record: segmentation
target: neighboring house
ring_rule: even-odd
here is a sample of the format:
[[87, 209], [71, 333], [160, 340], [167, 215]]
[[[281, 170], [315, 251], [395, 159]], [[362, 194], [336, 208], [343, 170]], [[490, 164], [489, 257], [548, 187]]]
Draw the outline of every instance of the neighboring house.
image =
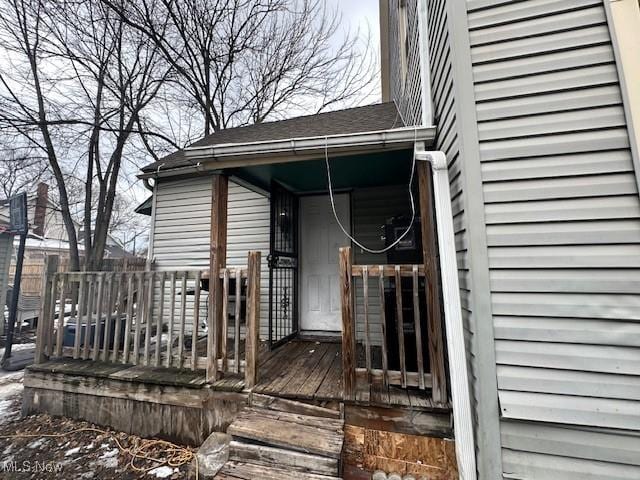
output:
[[638, 195], [640, 115], [640, 18], [637, 0], [523, 1], [487, 0], [381, 0], [384, 99], [396, 101], [407, 124], [433, 124], [438, 128], [435, 145], [448, 157], [469, 371], [472, 391], [479, 477], [485, 479], [640, 478], [640, 200]]
[[9, 269], [11, 262], [12, 255], [13, 235], [8, 233], [9, 223], [9, 217], [0, 212], [0, 301], [2, 317], [2, 321], [0, 321], [0, 334], [4, 334], [4, 309], [7, 292], [7, 287], [9, 279]]

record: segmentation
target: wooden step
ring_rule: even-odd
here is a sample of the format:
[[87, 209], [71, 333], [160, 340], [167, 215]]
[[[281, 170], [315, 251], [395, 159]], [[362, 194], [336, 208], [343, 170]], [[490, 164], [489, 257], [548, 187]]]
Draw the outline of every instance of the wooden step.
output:
[[342, 451], [343, 441], [343, 420], [338, 420], [277, 411], [261, 408], [248, 407], [241, 411], [226, 432], [236, 439], [241, 439], [259, 443], [270, 446], [288, 449], [304, 453], [339, 459]]
[[241, 462], [229, 461], [223, 467], [219, 473], [214, 477], [218, 480], [288, 480], [296, 479], [297, 480], [342, 480], [338, 477], [328, 476], [301, 472], [278, 467], [270, 467], [262, 465]]
[[319, 406], [307, 403], [256, 393], [252, 393], [250, 399], [250, 405], [257, 407], [286, 412], [328, 418], [337, 419], [341, 419], [341, 412], [338, 410]]
[[231, 441], [229, 447], [229, 460], [244, 463], [268, 466], [276, 465], [277, 467], [297, 472], [324, 475], [331, 477], [335, 476], [339, 474], [339, 461], [338, 459], [303, 453], [287, 449], [278, 448], [250, 443]]

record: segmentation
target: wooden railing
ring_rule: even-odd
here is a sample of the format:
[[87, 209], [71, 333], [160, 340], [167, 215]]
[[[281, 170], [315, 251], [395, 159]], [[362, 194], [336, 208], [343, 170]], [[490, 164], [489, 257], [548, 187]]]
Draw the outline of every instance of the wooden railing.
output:
[[[352, 265], [350, 248], [340, 248], [340, 279], [341, 285], [343, 382], [345, 399], [355, 399], [357, 377], [365, 376], [368, 383], [373, 380], [382, 382], [385, 386], [396, 385], [406, 388], [413, 387], [423, 390], [432, 388], [431, 358], [427, 336], [426, 279], [423, 265]], [[410, 344], [407, 336], [406, 329], [411, 329]], [[371, 340], [375, 324], [376, 341]], [[390, 345], [388, 339], [394, 338], [395, 345]], [[390, 352], [393, 352], [393, 366], [390, 361]], [[377, 311], [371, 311], [374, 304]], [[373, 352], [377, 353], [375, 362]]]
[[200, 369], [216, 372], [213, 381], [226, 373], [238, 374], [244, 372], [247, 383], [255, 383], [258, 348], [260, 273], [260, 252], [249, 252], [248, 267], [221, 268], [216, 279], [222, 287], [222, 317], [217, 319], [215, 300], [209, 293], [210, 279], [209, 270], [102, 272], [56, 272], [50, 268], [46, 280], [37, 335], [36, 362], [42, 362], [48, 358], [61, 357], [146, 366]]

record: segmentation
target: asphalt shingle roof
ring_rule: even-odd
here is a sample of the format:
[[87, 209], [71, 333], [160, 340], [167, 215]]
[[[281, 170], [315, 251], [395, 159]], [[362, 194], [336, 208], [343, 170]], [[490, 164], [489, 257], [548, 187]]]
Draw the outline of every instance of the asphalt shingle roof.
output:
[[[329, 112], [303, 116], [277, 121], [261, 123], [242, 127], [230, 128], [213, 133], [190, 145], [190, 147], [210, 146], [233, 143], [237, 144], [264, 141], [343, 134], [384, 130], [403, 127], [404, 125], [396, 107], [393, 102], [389, 102]], [[186, 166], [190, 164], [184, 157], [183, 151], [179, 150], [165, 157], [159, 161], [145, 166], [142, 170], [147, 172], [155, 170], [161, 165], [162, 169]]]

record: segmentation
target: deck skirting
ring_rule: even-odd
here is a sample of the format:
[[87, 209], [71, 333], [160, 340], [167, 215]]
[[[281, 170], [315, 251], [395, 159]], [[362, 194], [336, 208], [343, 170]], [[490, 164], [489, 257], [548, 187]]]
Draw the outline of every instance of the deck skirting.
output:
[[42, 413], [81, 420], [147, 438], [154, 437], [189, 445], [198, 446], [214, 431], [224, 432], [240, 410], [248, 404], [248, 393], [214, 391], [204, 385], [193, 388], [182, 386], [172, 386], [95, 377], [33, 371], [27, 371], [24, 380], [23, 415]]

